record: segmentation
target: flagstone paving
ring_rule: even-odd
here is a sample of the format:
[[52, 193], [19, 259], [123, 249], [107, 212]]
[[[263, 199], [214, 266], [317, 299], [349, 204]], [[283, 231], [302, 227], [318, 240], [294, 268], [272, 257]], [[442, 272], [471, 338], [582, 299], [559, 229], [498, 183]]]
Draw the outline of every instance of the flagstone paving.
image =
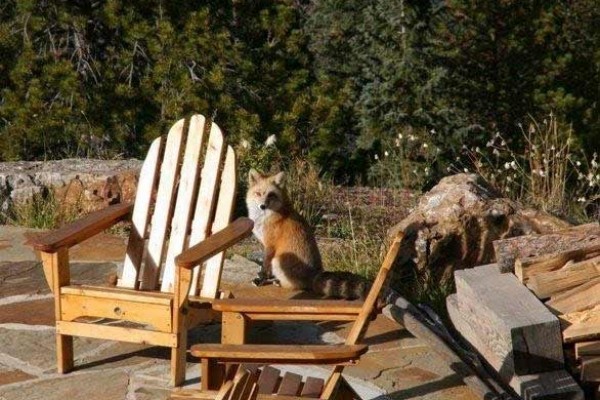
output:
[[[158, 400], [167, 398], [169, 393], [169, 349], [142, 345], [85, 338], [74, 338], [76, 371], [65, 375], [56, 374], [53, 300], [37, 257], [25, 243], [32, 230], [0, 225], [0, 400], [35, 399], [54, 400], [78, 399], [93, 400], [97, 399]], [[345, 369], [349, 381], [367, 398], [416, 399], [439, 400], [444, 399], [473, 400], [477, 398], [454, 372], [425, 343], [413, 337], [395, 322], [381, 315], [369, 325], [365, 340], [371, 348], [359, 364]], [[119, 237], [104, 234], [77, 247], [71, 254], [71, 276], [74, 283], [107, 284], [118, 273], [126, 243]], [[248, 341], [255, 343], [341, 343], [349, 329], [349, 323], [329, 322], [315, 324], [296, 322], [274, 322], [252, 326]], [[248, 284], [255, 275], [257, 265], [235, 254], [224, 266], [223, 286], [240, 298], [257, 296], [276, 299], [305, 296], [275, 287], [254, 288]], [[220, 338], [220, 325], [211, 324], [190, 332], [189, 343], [217, 343]], [[186, 386], [199, 386], [199, 368], [194, 359], [188, 358]], [[319, 367], [285, 366], [281, 369], [327, 377], [327, 369]]]

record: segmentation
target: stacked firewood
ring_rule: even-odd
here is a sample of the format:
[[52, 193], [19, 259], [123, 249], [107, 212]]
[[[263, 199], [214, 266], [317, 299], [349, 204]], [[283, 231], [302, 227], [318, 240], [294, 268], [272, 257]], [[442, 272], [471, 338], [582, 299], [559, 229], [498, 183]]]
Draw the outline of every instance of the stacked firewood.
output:
[[513, 261], [509, 258], [514, 257], [514, 272], [518, 279], [530, 289], [560, 320], [565, 357], [567, 368], [584, 383], [596, 386], [600, 381], [600, 227], [596, 224], [589, 224], [546, 235], [526, 236], [495, 242], [496, 254], [500, 264], [505, 260], [507, 267]]

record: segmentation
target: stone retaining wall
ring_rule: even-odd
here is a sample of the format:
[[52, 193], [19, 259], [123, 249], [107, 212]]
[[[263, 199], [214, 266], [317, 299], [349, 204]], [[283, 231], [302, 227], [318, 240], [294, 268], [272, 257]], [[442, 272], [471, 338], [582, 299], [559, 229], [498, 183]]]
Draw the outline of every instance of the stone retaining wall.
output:
[[135, 192], [142, 161], [133, 159], [125, 160], [66, 159], [62, 160], [44, 162], [38, 161], [21, 161], [0, 163], [0, 212], [5, 212], [14, 204], [18, 204], [28, 200], [38, 193], [53, 193], [56, 199], [61, 205], [70, 206], [76, 205], [78, 209], [86, 211], [98, 209], [108, 205], [132, 200], [135, 196]]

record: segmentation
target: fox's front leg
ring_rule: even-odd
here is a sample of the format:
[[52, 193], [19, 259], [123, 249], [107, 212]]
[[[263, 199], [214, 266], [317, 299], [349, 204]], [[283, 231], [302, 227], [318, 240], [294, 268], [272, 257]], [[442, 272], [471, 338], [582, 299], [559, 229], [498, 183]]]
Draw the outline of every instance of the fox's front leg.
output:
[[257, 278], [253, 279], [253, 284], [257, 286], [261, 286], [266, 285], [270, 283], [278, 283], [278, 280], [274, 279], [272, 271], [272, 261], [274, 256], [274, 252], [269, 250], [270, 249], [265, 249], [264, 254], [263, 260], [263, 264], [260, 270], [259, 270]]

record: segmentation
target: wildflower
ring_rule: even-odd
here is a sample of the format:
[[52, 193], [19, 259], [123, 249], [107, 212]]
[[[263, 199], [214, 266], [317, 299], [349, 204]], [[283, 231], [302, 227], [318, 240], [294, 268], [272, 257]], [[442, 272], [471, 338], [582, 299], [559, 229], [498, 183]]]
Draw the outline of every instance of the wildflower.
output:
[[423, 148], [428, 148], [428, 144], [427, 143], [423, 143]]
[[413, 135], [409, 135], [409, 141], [415, 141], [416, 139], [417, 138]]
[[436, 134], [436, 133], [435, 129], [431, 129], [430, 132], [430, 134]]
[[378, 154], [375, 154], [374, 157], [375, 160], [379, 160], [379, 158]]
[[463, 169], [464, 173], [468, 173], [470, 171], [466, 168]]
[[517, 169], [517, 165], [515, 161], [513, 161], [515, 160], [511, 161], [510, 166], [514, 169], [516, 170]]
[[398, 139], [396, 139], [395, 142], [396, 147], [400, 147], [400, 140]]
[[516, 124], [518, 125], [517, 126], [521, 129], [522, 129], [522, 125], [520, 122]]
[[546, 175], [544, 170], [542, 169], [539, 170], [539, 174], [541, 177], [545, 177], [545, 175]]
[[244, 149], [248, 149], [250, 148], [250, 144], [248, 140], [244, 139], [241, 141], [241, 145]]
[[276, 142], [276, 136], [273, 134], [268, 137], [265, 142], [265, 146], [268, 147], [273, 146]]
[[511, 182], [512, 180], [513, 179], [509, 176], [507, 176], [506, 180], [508, 181], [506, 182]]
[[577, 199], [577, 201], [582, 203], [586, 201], [586, 198], [585, 197], [581, 197]]
[[506, 162], [504, 165], [504, 167], [506, 170], [510, 169], [511, 166], [509, 162]]
[[389, 155], [388, 151], [385, 151], [384, 154], [385, 157], [388, 157]]
[[403, 136], [400, 132], [398, 135], [398, 139], [401, 139], [399, 140], [403, 139]]
[[481, 153], [480, 148], [478, 147], [476, 147], [475, 150], [476, 153]]
[[506, 146], [506, 142], [507, 141], [503, 140], [502, 139], [501, 146]]
[[580, 161], [576, 161], [576, 164], [578, 167], [581, 166], [581, 162]]
[[447, 173], [448, 172], [451, 172], [451, 167], [450, 166], [446, 168]]
[[425, 175], [428, 176], [429, 174], [429, 168], [427, 167], [425, 167], [424, 170]]

